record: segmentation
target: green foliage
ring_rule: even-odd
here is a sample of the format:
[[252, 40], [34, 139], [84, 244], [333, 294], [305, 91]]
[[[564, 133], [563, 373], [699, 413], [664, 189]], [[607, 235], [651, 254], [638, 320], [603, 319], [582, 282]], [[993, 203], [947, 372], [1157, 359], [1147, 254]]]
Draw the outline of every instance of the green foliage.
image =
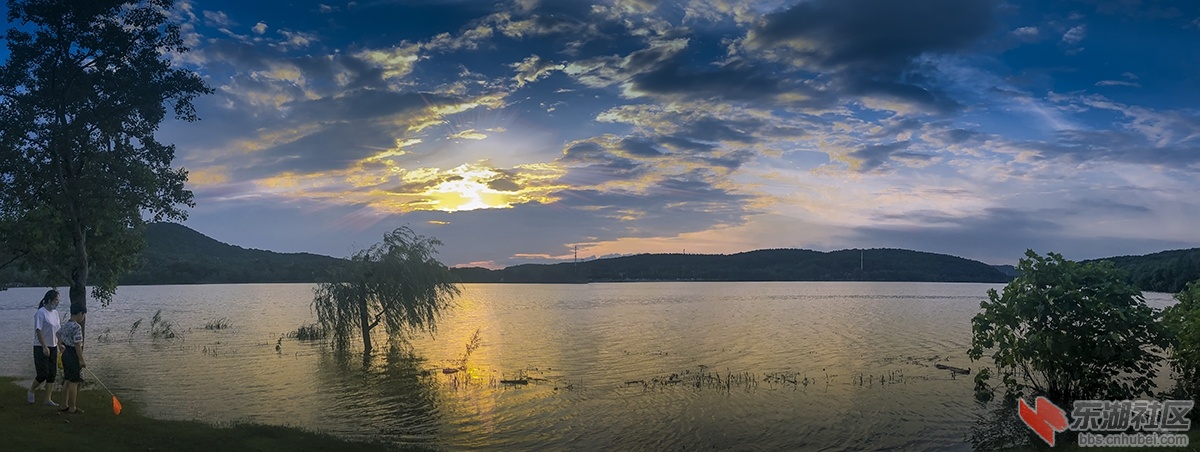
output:
[[1193, 281], [1187, 285], [1185, 289], [1175, 295], [1177, 303], [1165, 309], [1162, 314], [1163, 323], [1172, 335], [1172, 346], [1169, 361], [1175, 374], [1179, 396], [1200, 399], [1200, 281]]
[[998, 376], [1008, 392], [1020, 395], [1032, 393], [1046, 396], [1060, 404], [1081, 399], [1126, 399], [1150, 394], [1161, 354], [1168, 345], [1167, 337], [1153, 310], [1146, 306], [1140, 292], [1128, 283], [1112, 264], [1104, 262], [1082, 264], [1067, 260], [1055, 252], [1043, 257], [1029, 250], [1016, 268], [1022, 274], [1005, 287], [1002, 295], [989, 289], [987, 301], [981, 302], [982, 311], [973, 318], [973, 338], [969, 358], [980, 361], [988, 351], [995, 365], [995, 375], [989, 368], [975, 379], [980, 390], [985, 388], [991, 376]]
[[433, 257], [437, 246], [441, 245], [441, 241], [416, 234], [407, 227], [401, 227], [385, 235], [383, 241], [355, 254], [344, 264], [331, 268], [326, 280], [314, 288], [314, 300], [312, 306], [324, 331], [331, 335], [336, 345], [346, 347], [352, 335], [359, 334], [363, 340], [364, 352], [369, 353], [372, 347], [370, 332], [382, 322], [390, 339], [403, 339], [405, 335], [415, 331], [434, 332], [440, 312], [448, 307], [459, 290], [450, 271]]
[[1103, 259], [1114, 263], [1116, 267], [1125, 271], [1128, 275], [1128, 280], [1142, 290], [1169, 293], [1176, 293], [1184, 290], [1189, 282], [1200, 279], [1200, 248], [1166, 251], [1140, 256], [1123, 256]]
[[178, 26], [162, 11], [172, 8], [173, 0], [11, 0], [8, 4], [9, 26], [5, 38], [8, 60], [0, 69], [0, 180], [6, 188], [0, 192], [0, 254], [19, 256], [22, 268], [51, 279], [51, 285], [70, 284], [70, 303], [86, 305], [86, 287], [93, 286], [92, 295], [106, 305], [112, 298], [119, 276], [134, 267], [142, 245], [143, 213], [157, 220], [186, 218], [183, 206], [193, 206], [192, 193], [185, 189], [186, 170], [171, 168], [175, 147], [158, 141], [154, 134], [171, 106], [178, 119], [196, 120], [191, 100], [210, 91], [196, 73], [173, 66], [172, 56], [186, 51]]

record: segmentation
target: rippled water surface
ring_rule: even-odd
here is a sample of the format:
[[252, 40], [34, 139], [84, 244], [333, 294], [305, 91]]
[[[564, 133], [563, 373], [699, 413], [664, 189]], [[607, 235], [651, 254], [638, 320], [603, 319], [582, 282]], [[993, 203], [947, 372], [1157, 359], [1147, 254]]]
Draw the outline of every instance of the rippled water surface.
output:
[[[990, 285], [914, 283], [719, 283], [688, 282], [567, 285], [465, 285], [457, 306], [442, 319], [435, 337], [415, 337], [409, 347], [389, 347], [382, 338], [372, 359], [365, 364], [361, 354], [332, 353], [325, 346], [279, 337], [311, 321], [312, 285], [229, 285], [122, 287], [110, 307], [92, 306], [88, 324], [90, 368], [127, 403], [134, 403], [158, 418], [245, 421], [305, 427], [353, 438], [369, 437], [446, 449], [780, 450], [969, 449], [968, 429], [988, 411], [972, 399], [973, 380], [934, 368], [936, 363], [978, 368], [964, 357], [970, 341], [970, 321]], [[31, 376], [32, 317], [42, 289], [11, 289], [0, 293], [0, 375]], [[151, 317], [158, 311], [181, 337], [173, 340], [151, 339]], [[456, 365], [477, 329], [482, 344], [467, 359], [468, 373], [444, 374], [442, 368]], [[226, 317], [232, 325], [228, 329], [206, 330], [206, 321]], [[1169, 294], [1146, 294], [1151, 307], [1170, 304]], [[500, 382], [524, 377], [528, 385], [511, 385]]]

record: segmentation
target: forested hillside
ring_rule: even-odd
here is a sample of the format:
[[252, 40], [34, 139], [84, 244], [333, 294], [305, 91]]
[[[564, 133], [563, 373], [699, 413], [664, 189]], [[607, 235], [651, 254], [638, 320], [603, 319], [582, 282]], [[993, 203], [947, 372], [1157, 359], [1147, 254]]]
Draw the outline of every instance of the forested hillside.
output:
[[120, 280], [124, 284], [177, 284], [313, 282], [318, 274], [341, 259], [306, 253], [278, 253], [229, 245], [215, 240], [184, 226], [171, 223], [156, 223], [147, 225], [146, 232], [147, 245], [142, 257], [145, 265]]
[[670, 254], [645, 254], [573, 263], [519, 265], [499, 270], [475, 268], [454, 270], [466, 282], [565, 282], [699, 280], [718, 281], [929, 281], [952, 282], [1005, 282], [1009, 278], [996, 268], [980, 262], [947, 255], [895, 249], [844, 250], [831, 252], [791, 249], [771, 249], [724, 255]]

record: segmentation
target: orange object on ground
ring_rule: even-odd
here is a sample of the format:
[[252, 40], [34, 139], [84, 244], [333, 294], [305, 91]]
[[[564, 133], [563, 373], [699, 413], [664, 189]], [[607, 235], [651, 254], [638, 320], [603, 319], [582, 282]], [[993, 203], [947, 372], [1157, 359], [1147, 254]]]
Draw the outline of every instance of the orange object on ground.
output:
[[112, 396], [113, 409], [114, 415], [118, 415], [122, 412], [122, 407], [119, 401], [115, 395]]

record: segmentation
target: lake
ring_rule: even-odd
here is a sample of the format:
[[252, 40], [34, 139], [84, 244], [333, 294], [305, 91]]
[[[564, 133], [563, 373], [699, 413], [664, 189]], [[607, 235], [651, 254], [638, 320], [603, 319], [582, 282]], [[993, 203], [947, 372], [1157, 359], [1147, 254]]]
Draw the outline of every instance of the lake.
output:
[[[87, 359], [91, 370], [127, 404], [136, 404], [154, 417], [222, 422], [243, 421], [304, 427], [351, 438], [375, 438], [452, 450], [731, 450], [874, 450], [878, 449], [969, 450], [972, 426], [987, 425], [989, 408], [974, 401], [972, 376], [953, 376], [935, 364], [980, 368], [964, 356], [970, 342], [970, 321], [992, 284], [797, 282], [761, 283], [685, 282], [566, 285], [465, 285], [456, 307], [443, 317], [434, 336], [415, 336], [407, 347], [390, 347], [381, 339], [369, 363], [359, 354], [336, 353], [321, 344], [280, 337], [316, 319], [310, 310], [312, 284], [122, 286], [110, 307], [89, 306]], [[43, 290], [18, 288], [0, 294], [0, 374], [31, 378], [32, 317]], [[468, 371], [445, 375], [442, 368], [457, 365], [477, 330], [481, 344], [467, 358]], [[152, 316], [158, 311], [179, 338], [151, 338]], [[1173, 303], [1169, 294], [1146, 293], [1148, 305], [1161, 308]], [[209, 331], [204, 324], [228, 317], [230, 328]], [[525, 378], [526, 386], [500, 383]]]

